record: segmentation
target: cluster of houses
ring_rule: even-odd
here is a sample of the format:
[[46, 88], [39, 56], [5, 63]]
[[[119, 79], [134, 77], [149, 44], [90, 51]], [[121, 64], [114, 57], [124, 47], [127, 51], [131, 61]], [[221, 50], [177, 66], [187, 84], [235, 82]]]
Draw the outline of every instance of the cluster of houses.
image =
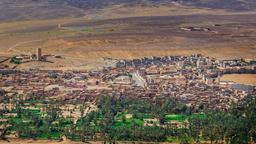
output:
[[[256, 69], [256, 65], [251, 64], [242, 60], [236, 60], [222, 61], [200, 55], [192, 55], [190, 56], [175, 56], [151, 57], [129, 60], [119, 60], [114, 67], [108, 67], [98, 71], [61, 71], [39, 70], [34, 70], [26, 71], [9, 69], [5, 67], [0, 68], [0, 99], [10, 99], [18, 95], [25, 99], [39, 99], [44, 98], [49, 101], [53, 100], [60, 101], [68, 105], [72, 104], [77, 105], [86, 102], [90, 104], [92, 109], [94, 104], [96, 103], [100, 96], [115, 96], [121, 98], [132, 98], [137, 99], [152, 100], [156, 97], [164, 98], [175, 97], [185, 103], [193, 109], [196, 110], [204, 108], [217, 109], [227, 109], [232, 102], [236, 102], [250, 94], [256, 94], [255, 86], [244, 85], [228, 81], [221, 81], [220, 78], [224, 73], [236, 73], [238, 72], [255, 73]], [[88, 112], [91, 111], [89, 107]]]

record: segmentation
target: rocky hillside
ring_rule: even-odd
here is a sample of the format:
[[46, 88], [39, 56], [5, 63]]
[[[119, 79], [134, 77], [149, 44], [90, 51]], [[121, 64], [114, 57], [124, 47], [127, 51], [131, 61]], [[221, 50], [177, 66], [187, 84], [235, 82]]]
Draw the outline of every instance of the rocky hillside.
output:
[[77, 7], [86, 8], [100, 8], [111, 5], [116, 4], [136, 5], [171, 5], [175, 3], [183, 4], [184, 5], [188, 5], [196, 7], [215, 8], [220, 9], [239, 10], [251, 10], [255, 9], [256, 5], [256, 1], [254, 0], [66, 0], [69, 4]]
[[256, 1], [254, 0], [176, 0], [183, 3], [187, 5], [193, 5], [191, 6], [201, 7], [222, 9], [232, 10], [241, 11], [255, 10], [256, 6]]
[[30, 19], [44, 19], [60, 17], [73, 17], [82, 16], [88, 12], [100, 10], [115, 5], [122, 5], [127, 7], [136, 5], [137, 6], [151, 7], [166, 6], [182, 5], [187, 6], [191, 6], [200, 8], [204, 8], [223, 9], [231, 11], [246, 11], [255, 10], [256, 4], [256, 0], [0, 0], [0, 22], [6, 21]]
[[32, 19], [44, 19], [60, 17], [67, 16], [76, 16], [83, 15], [83, 10], [80, 9], [73, 6], [71, 6], [64, 0], [0, 0], [0, 22], [5, 21], [21, 20]]

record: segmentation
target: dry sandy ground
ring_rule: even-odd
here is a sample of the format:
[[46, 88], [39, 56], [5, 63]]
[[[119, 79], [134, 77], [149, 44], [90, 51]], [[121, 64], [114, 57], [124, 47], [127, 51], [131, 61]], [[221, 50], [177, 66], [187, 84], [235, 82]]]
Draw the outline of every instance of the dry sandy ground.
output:
[[[145, 7], [141, 6], [133, 6], [133, 7], [121, 5], [114, 5], [110, 7], [107, 7], [98, 11], [95, 13], [88, 13], [85, 17], [89, 19], [99, 19], [119, 18], [132, 17], [151, 16], [161, 16], [180, 15], [184, 15], [203, 14], [209, 14], [213, 12], [213, 10], [206, 8], [196, 8], [191, 6], [187, 6], [176, 4], [178, 5], [168, 6], [149, 6]], [[228, 14], [229, 12], [219, 9], [215, 9], [215, 14], [224, 14], [222, 13]]]
[[256, 86], [256, 74], [228, 74], [221, 77], [222, 82], [223, 81], [232, 81], [243, 84], [247, 84]]
[[[30, 54], [36, 52], [36, 48], [41, 47], [43, 50], [43, 54], [63, 55], [64, 59], [59, 59], [49, 58], [52, 63], [34, 62], [21, 64], [17, 68], [23, 69], [30, 68], [53, 69], [73, 70], [74, 69], [89, 69], [101, 67], [105, 65], [104, 58], [128, 59], [149, 56], [180, 55], [187, 55], [200, 53], [207, 56], [223, 59], [238, 58], [256, 58], [256, 14], [250, 13], [236, 13], [217, 11], [212, 16], [213, 10], [189, 8], [183, 6], [169, 7], [156, 7], [146, 8], [134, 7], [134, 9], [128, 8], [121, 6], [112, 6], [114, 7], [104, 9], [103, 13], [96, 13], [94, 16], [100, 20], [91, 19], [87, 17], [54, 19], [50, 20], [35, 20], [0, 23], [0, 56], [10, 56], [22, 54]], [[180, 29], [188, 26], [206, 27], [213, 30], [210, 32], [187, 32]], [[221, 26], [216, 27], [212, 24], [221, 24]], [[107, 19], [109, 14], [112, 19]], [[60, 23], [61, 27], [57, 27]]]

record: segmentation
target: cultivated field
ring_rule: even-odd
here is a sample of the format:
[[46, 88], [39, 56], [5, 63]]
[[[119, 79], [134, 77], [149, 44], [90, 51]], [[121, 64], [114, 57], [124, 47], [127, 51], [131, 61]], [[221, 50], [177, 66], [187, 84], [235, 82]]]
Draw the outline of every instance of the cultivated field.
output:
[[[84, 142], [77, 142], [71, 141], [67, 140], [69, 141], [64, 141], [60, 142], [58, 141], [42, 140], [29, 140], [13, 139], [12, 141], [12, 138], [9, 142], [5, 141], [0, 141], [0, 144], [21, 144], [25, 143], [40, 144], [47, 144], [45, 143], [50, 144], [84, 144]], [[153, 143], [147, 142], [115, 142], [118, 144], [132, 144], [130, 143], [135, 144], [155, 144], [152, 142]], [[98, 141], [90, 142], [92, 141], [86, 143], [91, 144], [102, 144], [105, 142]], [[168, 144], [163, 142], [164, 143], [157, 142], [160, 144]], [[178, 144], [176, 143], [167, 143], [170, 144]], [[208, 143], [203, 143], [206, 144]]]
[[61, 141], [42, 140], [30, 140], [14, 139], [7, 139], [10, 141], [4, 141], [2, 140], [1, 139], [0, 144], [21, 144], [25, 143], [24, 144], [28, 143], [39, 144], [47, 144], [45, 143], [50, 144], [82, 144], [82, 142], [65, 141], [59, 142]]

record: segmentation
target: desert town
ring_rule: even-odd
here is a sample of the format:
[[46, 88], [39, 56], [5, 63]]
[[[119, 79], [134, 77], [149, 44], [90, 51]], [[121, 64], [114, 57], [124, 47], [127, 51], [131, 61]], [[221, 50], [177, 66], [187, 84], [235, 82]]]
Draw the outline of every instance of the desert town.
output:
[[198, 144], [251, 144], [256, 143], [256, 19], [256, 0], [250, 0], [154, 0], [43, 0], [0, 0], [0, 144], [43, 143], [78, 144], [82, 143], [99, 144], [126, 144], [130, 143], [137, 144], [168, 144]]
[[[86, 112], [89, 112], [96, 109], [95, 104], [100, 96], [115, 96], [120, 98], [124, 98], [128, 97], [136, 99], [152, 100], [156, 97], [164, 98], [175, 97], [177, 98], [195, 111], [205, 108], [214, 109], [228, 109], [233, 102], [237, 102], [244, 97], [255, 92], [255, 86], [241, 84], [230, 81], [221, 81], [220, 76], [227, 74], [244, 74], [256, 74], [256, 66], [253, 60], [247, 61], [242, 59], [228, 60], [218, 60], [197, 54], [198, 55], [184, 56], [145, 57], [145, 58], [129, 60], [119, 60], [114, 67], [106, 67], [98, 71], [68, 71], [38, 70], [32, 69], [28, 71], [12, 69], [5, 65], [1, 65], [0, 74], [1, 78], [0, 85], [0, 93], [1, 99], [12, 99], [18, 95], [25, 99], [39, 99], [43, 97], [50, 101], [53, 99], [59, 101], [65, 101], [66, 105], [62, 105], [63, 114], [68, 116], [72, 114], [66, 112], [71, 107], [76, 107], [73, 113], [74, 118], [80, 116], [79, 111], [79, 103], [86, 102], [90, 105]], [[33, 58], [36, 60], [42, 60], [41, 50], [37, 49], [38, 54]], [[11, 105], [8, 105], [9, 109], [13, 109]], [[7, 107], [3, 103], [1, 107]]]

